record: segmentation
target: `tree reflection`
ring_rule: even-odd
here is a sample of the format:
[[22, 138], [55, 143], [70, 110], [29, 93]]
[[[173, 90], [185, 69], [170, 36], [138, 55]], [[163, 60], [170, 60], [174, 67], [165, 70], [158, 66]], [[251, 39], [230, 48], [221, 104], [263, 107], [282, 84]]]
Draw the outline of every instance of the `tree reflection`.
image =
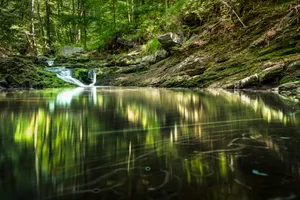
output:
[[[68, 199], [76, 198], [153, 199], [198, 199], [199, 195], [205, 199], [258, 199], [262, 193], [267, 198], [292, 198], [299, 195], [293, 185], [298, 182], [299, 164], [296, 159], [300, 152], [298, 146], [299, 115], [295, 114], [300, 105], [288, 103], [273, 96], [242, 93], [233, 93], [221, 90], [196, 91], [184, 90], [122, 88], [78, 88], [70, 90], [55, 90], [7, 93], [1, 96], [0, 105], [1, 109], [0, 118], [0, 146], [1, 186], [6, 198], [13, 198], [23, 186], [27, 192], [23, 195], [36, 195], [37, 199], [50, 198]], [[285, 181], [283, 188], [287, 192], [264, 192], [263, 187], [269, 184], [268, 190], [273, 191], [278, 186], [270, 183], [281, 183]], [[272, 165], [279, 166], [271, 171], [265, 170]], [[277, 174], [261, 178], [261, 174]], [[276, 99], [277, 105], [268, 99]]]

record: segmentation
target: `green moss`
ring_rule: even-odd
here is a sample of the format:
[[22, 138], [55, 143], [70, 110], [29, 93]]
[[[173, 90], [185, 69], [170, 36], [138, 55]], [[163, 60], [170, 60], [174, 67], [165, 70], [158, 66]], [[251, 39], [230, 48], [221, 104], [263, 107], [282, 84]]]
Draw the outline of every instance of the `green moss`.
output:
[[50, 72], [43, 70], [40, 66], [38, 69], [38, 75], [37, 82], [35, 86], [37, 87], [46, 88], [52, 88], [69, 87], [73, 87], [75, 86], [69, 83], [65, 82], [57, 77], [56, 75]]
[[142, 48], [142, 53], [145, 55], [153, 54], [161, 48], [161, 45], [157, 38], [155, 38], [153, 39], [148, 41], [147, 44], [143, 45]]

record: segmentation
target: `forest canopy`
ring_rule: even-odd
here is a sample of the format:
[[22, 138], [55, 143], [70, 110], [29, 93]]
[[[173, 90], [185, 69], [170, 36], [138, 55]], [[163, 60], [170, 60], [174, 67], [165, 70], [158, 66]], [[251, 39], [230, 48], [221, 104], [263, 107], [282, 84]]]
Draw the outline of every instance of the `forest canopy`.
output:
[[193, 26], [200, 26], [204, 22], [212, 19], [217, 20], [226, 19], [234, 21], [238, 26], [247, 27], [243, 21], [243, 17], [249, 15], [250, 11], [254, 9], [260, 4], [285, 3], [290, 1], [268, 0], [270, 1], [246, 0], [2, 0], [0, 11], [0, 46], [6, 50], [16, 53], [33, 55], [68, 45], [80, 46], [87, 50], [102, 50], [113, 48], [113, 42], [118, 36], [137, 43], [144, 43], [154, 38], [160, 34], [169, 31], [180, 33], [185, 36], [189, 35], [189, 29]]

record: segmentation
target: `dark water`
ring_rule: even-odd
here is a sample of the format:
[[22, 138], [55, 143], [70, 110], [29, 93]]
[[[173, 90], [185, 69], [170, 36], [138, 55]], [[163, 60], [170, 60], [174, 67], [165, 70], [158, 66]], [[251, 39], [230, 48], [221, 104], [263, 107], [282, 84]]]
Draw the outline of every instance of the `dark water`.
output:
[[78, 89], [16, 92], [12, 93], [0, 93], [0, 198], [4, 200], [26, 199], [31, 200], [42, 199], [76, 200], [80, 199], [94, 200], [124, 200], [128, 199], [143, 200], [279, 200], [300, 199], [300, 105], [271, 94], [261, 93], [234, 93], [223, 91], [202, 91], [137, 88], [97, 88], [91, 89], [76, 88]]

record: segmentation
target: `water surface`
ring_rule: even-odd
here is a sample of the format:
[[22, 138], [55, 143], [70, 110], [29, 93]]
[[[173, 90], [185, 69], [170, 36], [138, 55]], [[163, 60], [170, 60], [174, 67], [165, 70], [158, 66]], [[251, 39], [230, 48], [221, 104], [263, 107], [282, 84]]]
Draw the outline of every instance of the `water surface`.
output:
[[277, 200], [300, 199], [300, 104], [282, 99], [277, 95], [265, 93], [233, 93], [221, 90], [198, 91], [143, 88], [103, 88], [54, 89], [50, 90], [0, 93], [0, 189], [1, 199], [24, 199], [33, 200], [37, 199], [80, 200], [104, 199], [167, 200], [176, 200], [180, 199], [199, 200]]

